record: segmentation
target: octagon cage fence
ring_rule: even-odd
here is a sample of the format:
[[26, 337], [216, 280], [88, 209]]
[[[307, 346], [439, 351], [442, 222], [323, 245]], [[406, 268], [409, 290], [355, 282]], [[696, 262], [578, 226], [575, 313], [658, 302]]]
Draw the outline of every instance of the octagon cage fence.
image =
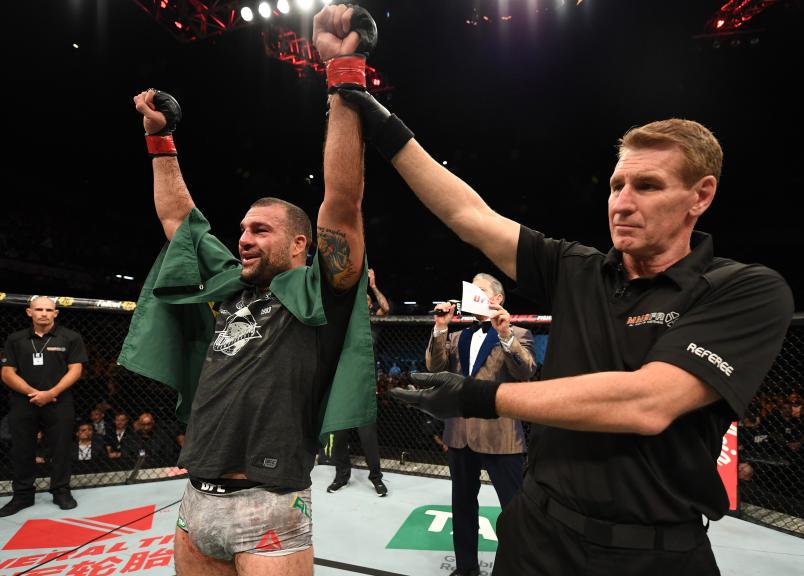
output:
[[[135, 440], [115, 454], [108, 449], [90, 460], [76, 460], [73, 465], [72, 488], [148, 482], [182, 476], [186, 472], [174, 467], [185, 428], [175, 417], [176, 393], [168, 387], [128, 371], [115, 363], [136, 305], [132, 302], [61, 297], [56, 297], [60, 310], [59, 323], [82, 334], [90, 357], [80, 381], [75, 384], [76, 430], [80, 423], [93, 423], [97, 436], [112, 438], [116, 414], [125, 414], [135, 430]], [[782, 349], [738, 428], [738, 507], [735, 516], [804, 538], [804, 464], [802, 398], [804, 379], [804, 314], [795, 314]], [[405, 474], [449, 478], [447, 458], [439, 439], [444, 424], [418, 411], [401, 406], [389, 398], [387, 390], [408, 383], [408, 373], [425, 370], [424, 353], [434, 321], [429, 316], [391, 316], [372, 319], [375, 348], [379, 446], [383, 469]], [[0, 293], [0, 337], [3, 343], [11, 332], [31, 326], [24, 309], [30, 296]], [[11, 439], [8, 424], [9, 390], [0, 395], [0, 495], [10, 495], [12, 473], [9, 451]], [[550, 317], [520, 314], [512, 319], [515, 324], [531, 330], [534, 336], [534, 352], [540, 366], [549, 341]], [[47, 490], [49, 479], [47, 444], [40, 438], [37, 460], [37, 490]], [[354, 467], [365, 467], [357, 433], [353, 430], [350, 436], [350, 453]], [[450, 329], [459, 329], [472, 319], [465, 316], [454, 321]], [[326, 446], [319, 452], [319, 464], [330, 463]], [[150, 414], [154, 427], [143, 432], [140, 424]]]

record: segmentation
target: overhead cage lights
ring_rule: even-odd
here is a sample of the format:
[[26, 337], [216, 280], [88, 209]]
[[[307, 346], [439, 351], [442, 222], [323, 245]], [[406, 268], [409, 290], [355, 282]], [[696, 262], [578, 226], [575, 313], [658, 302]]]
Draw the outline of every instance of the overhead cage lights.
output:
[[317, 4], [324, 5], [332, 4], [332, 0], [292, 0], [276, 0], [274, 3], [264, 0], [259, 2], [255, 1], [241, 2], [239, 11], [240, 17], [244, 22], [252, 22], [258, 14], [264, 20], [270, 19], [274, 15], [286, 15], [295, 10], [302, 12], [310, 12], [315, 8]]
[[270, 3], [266, 1], [261, 1], [258, 6], [258, 12], [261, 17], [265, 19], [269, 19], [272, 14], [272, 9]]
[[[324, 76], [325, 67], [310, 40], [292, 28], [300, 26], [308, 31], [312, 12], [319, 10], [321, 6], [331, 4], [331, 0], [132, 0], [175, 38], [184, 43], [199, 41], [219, 36], [250, 26], [262, 28], [261, 35], [266, 56], [291, 64], [300, 78], [312, 73]], [[366, 66], [366, 87], [369, 92], [376, 94], [393, 92], [393, 87], [381, 72], [370, 66]], [[257, 24], [261, 19], [266, 25]]]

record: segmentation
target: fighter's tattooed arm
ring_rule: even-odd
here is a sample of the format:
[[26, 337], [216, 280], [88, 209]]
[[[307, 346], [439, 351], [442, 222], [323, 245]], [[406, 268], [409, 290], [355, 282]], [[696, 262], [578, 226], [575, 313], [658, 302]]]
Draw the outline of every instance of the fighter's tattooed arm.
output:
[[337, 290], [345, 290], [354, 284], [349, 281], [357, 275], [357, 270], [351, 258], [351, 250], [344, 232], [324, 227], [318, 225], [318, 250], [323, 262], [328, 281]]
[[347, 291], [359, 283], [362, 276], [365, 256], [365, 244], [361, 208], [363, 193], [363, 146], [361, 138], [359, 114], [342, 100], [338, 94], [332, 94], [324, 156], [324, 198], [318, 213], [317, 223], [320, 264], [325, 269], [326, 281], [341, 293]]

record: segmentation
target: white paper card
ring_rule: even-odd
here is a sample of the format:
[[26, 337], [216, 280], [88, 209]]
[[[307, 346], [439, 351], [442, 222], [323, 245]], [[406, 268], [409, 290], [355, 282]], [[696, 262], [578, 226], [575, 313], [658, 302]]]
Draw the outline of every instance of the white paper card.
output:
[[489, 317], [493, 314], [489, 307], [489, 297], [477, 286], [469, 282], [463, 281], [462, 302], [462, 306], [461, 310], [463, 314], [469, 313], [475, 315]]

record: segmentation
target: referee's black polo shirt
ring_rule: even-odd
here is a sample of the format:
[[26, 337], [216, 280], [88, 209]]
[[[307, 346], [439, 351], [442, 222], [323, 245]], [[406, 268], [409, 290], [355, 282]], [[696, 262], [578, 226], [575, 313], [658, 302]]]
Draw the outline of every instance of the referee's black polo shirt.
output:
[[[671, 363], [695, 375], [719, 392], [723, 400], [682, 416], [659, 435], [593, 433], [538, 427], [541, 433], [531, 441], [528, 471], [555, 499], [585, 515], [614, 522], [646, 524], [684, 522], [700, 518], [700, 513], [717, 520], [727, 511], [727, 495], [715, 467], [729, 423], [746, 408], [780, 350], [793, 310], [792, 293], [779, 274], [761, 265], [739, 266], [732, 261], [714, 257], [711, 235], [693, 232], [691, 254], [655, 277], [627, 280], [618, 250], [606, 254], [574, 242], [550, 239], [523, 226], [520, 233], [517, 261], [518, 291], [539, 304], [538, 312], [553, 314], [542, 380], [605, 371], [632, 371], [653, 360]], [[712, 273], [723, 266], [732, 266], [733, 273]]]
[[[17, 368], [17, 374], [33, 387], [39, 390], [47, 390], [53, 388], [61, 379], [67, 371], [69, 364], [84, 363], [89, 361], [82, 337], [75, 331], [56, 325], [51, 331], [40, 337], [30, 328], [20, 330], [11, 334], [6, 340], [2, 365]], [[43, 353], [43, 365], [35, 366], [33, 362], [33, 355], [36, 351]], [[72, 393], [68, 388], [67, 393]]]

